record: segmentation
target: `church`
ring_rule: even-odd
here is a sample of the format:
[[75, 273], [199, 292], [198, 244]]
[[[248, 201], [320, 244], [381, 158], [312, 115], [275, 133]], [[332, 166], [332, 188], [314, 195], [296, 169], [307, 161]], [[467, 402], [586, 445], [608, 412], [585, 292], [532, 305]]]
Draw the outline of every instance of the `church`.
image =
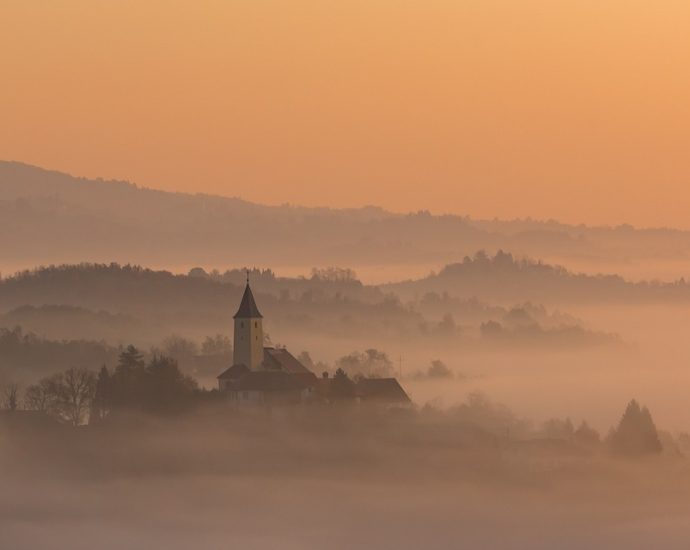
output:
[[[325, 372], [320, 379], [286, 349], [264, 346], [263, 317], [259, 310], [248, 281], [234, 319], [233, 365], [218, 376], [219, 391], [227, 396], [230, 401], [238, 405], [287, 405], [318, 401], [328, 402], [329, 388], [332, 380]], [[359, 380], [355, 386], [357, 399], [391, 405], [408, 405], [412, 402], [395, 378]]]

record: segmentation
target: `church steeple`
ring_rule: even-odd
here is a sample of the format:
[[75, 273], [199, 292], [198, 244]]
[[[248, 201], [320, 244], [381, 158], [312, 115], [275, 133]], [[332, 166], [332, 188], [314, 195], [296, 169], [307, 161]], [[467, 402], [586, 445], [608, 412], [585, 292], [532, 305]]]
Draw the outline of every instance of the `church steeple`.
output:
[[247, 282], [240, 305], [234, 317], [234, 365], [242, 364], [252, 370], [258, 370], [262, 368], [264, 354], [263, 345], [264, 340], [262, 322], [262, 316], [258, 309], [249, 284], [249, 273], [247, 273]]
[[263, 317], [259, 311], [254, 298], [248, 280], [243, 295], [243, 296], [237, 312], [234, 316], [235, 319], [240, 318], [261, 318]]

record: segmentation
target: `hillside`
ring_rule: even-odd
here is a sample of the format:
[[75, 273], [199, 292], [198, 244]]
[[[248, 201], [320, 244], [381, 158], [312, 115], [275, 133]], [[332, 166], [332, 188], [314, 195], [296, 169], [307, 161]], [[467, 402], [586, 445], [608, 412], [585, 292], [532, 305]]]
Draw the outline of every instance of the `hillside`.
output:
[[535, 301], [553, 306], [563, 304], [614, 304], [675, 303], [681, 301], [690, 301], [690, 285], [683, 279], [671, 283], [649, 282], [631, 282], [617, 275], [591, 275], [573, 272], [562, 267], [528, 259], [517, 259], [511, 254], [500, 251], [493, 257], [482, 251], [457, 263], [446, 265], [443, 269], [424, 278], [380, 286], [383, 291], [392, 292], [406, 300], [422, 297], [428, 293], [445, 293], [453, 297], [463, 299], [476, 298], [501, 303], [513, 303], [519, 301]]
[[[106, 339], [113, 344], [135, 343], [152, 346], [171, 334], [179, 334], [199, 340], [214, 334], [229, 334], [232, 318], [243, 291], [244, 279], [237, 270], [221, 274], [207, 274], [198, 269], [188, 276], [118, 264], [82, 264], [50, 267], [25, 272], [0, 281], [0, 326], [17, 326], [58, 339], [73, 339], [86, 336], [94, 340]], [[435, 347], [467, 346], [470, 340], [496, 334], [482, 333], [481, 326], [487, 323], [498, 323], [511, 332], [511, 341], [525, 340], [534, 345], [547, 345], [555, 338], [572, 341], [573, 345], [599, 344], [602, 335], [589, 334], [581, 320], [519, 299], [508, 305], [493, 305], [489, 300], [461, 299], [446, 293], [436, 295], [427, 292], [420, 298], [405, 298], [386, 289], [365, 285], [355, 279], [326, 278], [328, 274], [317, 272], [310, 278], [279, 278], [269, 271], [252, 274], [253, 287], [269, 333], [281, 338], [294, 339], [307, 343], [327, 339], [374, 343], [423, 341]], [[577, 332], [563, 332], [563, 328], [576, 328]]]
[[[690, 268], [690, 232], [665, 229], [638, 230], [628, 226], [595, 228], [562, 224], [554, 221], [514, 220], [476, 220], [459, 216], [437, 216], [427, 213], [395, 214], [373, 207], [346, 210], [260, 205], [234, 198], [155, 191], [124, 182], [83, 179], [14, 162], [0, 162], [0, 270], [6, 272], [41, 263], [118, 262], [162, 266], [176, 270], [198, 265], [224, 267], [242, 265], [300, 268], [304, 273], [314, 266], [340, 265], [361, 268], [368, 266], [400, 266], [400, 278], [406, 276], [406, 266], [417, 266], [416, 273], [446, 264], [478, 250], [511, 250], [515, 255], [536, 257], [586, 270], [622, 272], [634, 276], [675, 278]], [[637, 273], [637, 264], [651, 258], [656, 271]]]

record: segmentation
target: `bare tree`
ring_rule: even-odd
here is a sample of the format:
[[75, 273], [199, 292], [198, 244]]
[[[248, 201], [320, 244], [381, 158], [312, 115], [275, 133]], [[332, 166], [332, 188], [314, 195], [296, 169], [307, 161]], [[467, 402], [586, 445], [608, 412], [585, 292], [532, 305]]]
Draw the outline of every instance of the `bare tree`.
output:
[[192, 341], [177, 335], [172, 335], [163, 342], [163, 347], [165, 354], [179, 361], [183, 360], [187, 360], [193, 357], [200, 352], [196, 343]]
[[56, 374], [28, 387], [24, 396], [24, 404], [27, 409], [49, 413], [62, 418], [68, 421], [75, 426], [82, 424], [88, 411], [94, 396], [96, 385], [96, 377], [94, 373], [85, 368], [72, 368], [62, 373]]
[[80, 425], [83, 421], [95, 392], [96, 378], [93, 372], [83, 368], [71, 368], [60, 375], [59, 384], [57, 388], [57, 393], [62, 414], [75, 426]]
[[57, 401], [56, 389], [51, 377], [42, 380], [38, 383], [27, 387], [24, 394], [24, 407], [29, 410], [37, 411], [47, 413], [55, 412]]
[[224, 335], [219, 334], [212, 337], [210, 336], [205, 339], [201, 348], [201, 354], [208, 356], [214, 356], [223, 355], [232, 356], [233, 350], [231, 339]]
[[9, 383], [4, 387], [2, 396], [3, 400], [2, 404], [4, 408], [8, 410], [13, 411], [17, 410], [18, 406], [19, 385], [15, 383]]

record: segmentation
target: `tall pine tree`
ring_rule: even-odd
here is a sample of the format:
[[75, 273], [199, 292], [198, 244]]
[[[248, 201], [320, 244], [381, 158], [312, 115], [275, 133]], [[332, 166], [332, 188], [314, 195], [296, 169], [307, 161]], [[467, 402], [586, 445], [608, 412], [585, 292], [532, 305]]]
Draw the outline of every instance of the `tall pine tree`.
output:
[[640, 456], [650, 454], [660, 453], [662, 449], [658, 434], [650, 413], [646, 407], [642, 408], [634, 398], [628, 405], [616, 430], [611, 434], [610, 441], [612, 448], [615, 453], [627, 456]]

